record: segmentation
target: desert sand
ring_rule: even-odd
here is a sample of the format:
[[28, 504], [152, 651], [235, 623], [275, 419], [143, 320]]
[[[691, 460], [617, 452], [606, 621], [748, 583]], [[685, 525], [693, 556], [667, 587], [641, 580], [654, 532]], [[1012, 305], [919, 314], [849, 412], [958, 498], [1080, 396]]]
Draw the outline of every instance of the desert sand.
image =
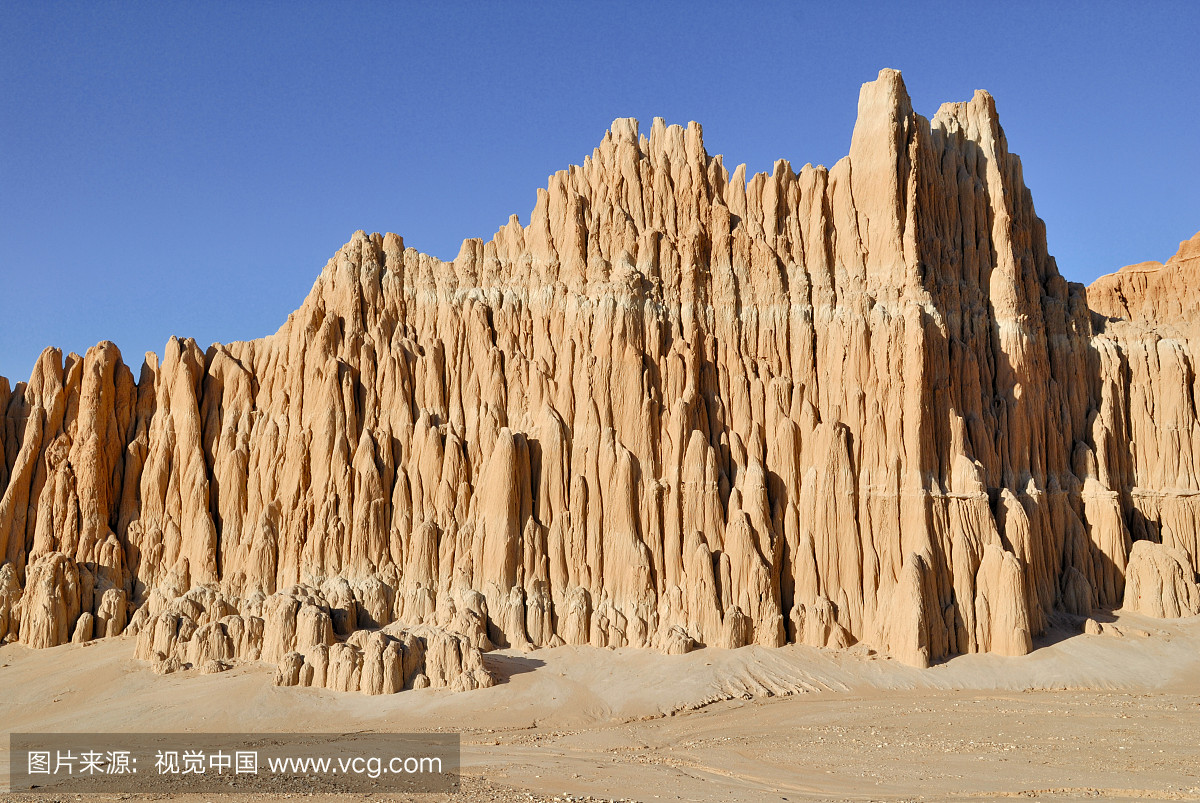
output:
[[0, 718], [5, 730], [270, 732], [425, 731], [437, 726], [463, 733], [464, 783], [458, 795], [424, 796], [425, 800], [512, 800], [623, 799], [645, 801], [961, 800], [1102, 798], [1132, 800], [1200, 799], [1200, 618], [1170, 622], [1124, 613], [1103, 636], [1057, 630], [1029, 656], [964, 655], [924, 670], [860, 649], [837, 651], [809, 647], [706, 649], [675, 657], [644, 650], [577, 647], [487, 653], [486, 664], [500, 682], [494, 687], [461, 693], [429, 689], [382, 697], [275, 687], [270, 666], [250, 663], [213, 676], [186, 670], [163, 678], [132, 658], [133, 639], [119, 638], [36, 651], [16, 644], [0, 648]]

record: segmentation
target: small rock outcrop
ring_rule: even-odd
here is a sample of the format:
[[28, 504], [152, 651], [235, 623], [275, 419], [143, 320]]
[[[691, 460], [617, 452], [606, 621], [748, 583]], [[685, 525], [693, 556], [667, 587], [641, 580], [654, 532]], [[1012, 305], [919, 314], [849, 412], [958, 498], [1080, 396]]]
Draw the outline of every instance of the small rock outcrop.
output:
[[16, 641], [18, 637], [21, 614], [20, 603], [22, 596], [22, 590], [12, 563], [0, 566], [0, 644], [10, 641]]
[[307, 686], [346, 692], [355, 691], [373, 695], [394, 693], [406, 689], [447, 688], [453, 691], [464, 691], [495, 686], [495, 679], [484, 666], [481, 653], [466, 637], [435, 628], [423, 627], [410, 631], [393, 626], [380, 631], [359, 631], [344, 643], [317, 645], [303, 651], [289, 652], [279, 661], [274, 684], [281, 686]]
[[320, 687], [338, 691], [359, 691], [369, 694], [395, 693], [407, 688], [443, 688], [467, 690], [492, 686], [495, 681], [483, 664], [482, 654], [473, 637], [427, 625], [407, 631], [394, 624], [380, 630], [350, 629], [342, 641], [335, 632], [334, 621], [342, 622], [350, 604], [338, 595], [344, 586], [335, 582], [328, 597], [321, 589], [298, 584], [265, 597], [259, 593], [243, 600], [228, 598], [215, 586], [198, 587], [173, 600], [156, 591], [134, 617], [126, 632], [136, 635], [135, 658], [149, 662], [159, 675], [192, 669], [205, 673], [221, 672], [240, 662], [262, 661], [277, 664], [275, 685]]
[[1134, 542], [1126, 574], [1124, 608], [1160, 618], [1175, 618], [1200, 615], [1200, 590], [1188, 555], [1181, 550], [1148, 541]]
[[53, 647], [69, 642], [80, 615], [79, 600], [80, 595], [79, 576], [75, 562], [60, 553], [51, 553], [43, 556], [29, 566], [22, 601], [20, 632], [23, 642], [33, 648]]

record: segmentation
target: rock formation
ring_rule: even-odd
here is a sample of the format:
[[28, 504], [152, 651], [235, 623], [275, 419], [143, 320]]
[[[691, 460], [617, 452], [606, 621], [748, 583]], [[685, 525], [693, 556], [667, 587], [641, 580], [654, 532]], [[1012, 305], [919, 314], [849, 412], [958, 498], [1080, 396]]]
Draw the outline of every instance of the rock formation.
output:
[[1180, 243], [1177, 253], [1164, 264], [1154, 261], [1128, 266], [1116, 272], [1099, 278], [1087, 289], [1088, 305], [1096, 312], [1108, 318], [1152, 324], [1172, 324], [1187, 329], [1200, 321], [1200, 294], [1197, 289], [1200, 278], [1200, 232], [1189, 240]]
[[1158, 618], [1176, 618], [1200, 614], [1200, 592], [1188, 553], [1150, 541], [1136, 541], [1133, 545], [1127, 569], [1127, 582], [1125, 596], [1125, 606]]
[[[1187, 319], [1191, 284], [1173, 277], [1195, 248], [1161, 269], [1123, 272], [1086, 290], [1061, 278], [988, 93], [942, 107], [930, 121], [914, 113], [899, 73], [887, 69], [863, 87], [849, 155], [830, 168], [779, 163], [752, 178], [704, 151], [701, 129], [617, 120], [585, 163], [552, 175], [524, 227], [515, 216], [489, 240], [468, 240], [448, 264], [405, 247], [399, 236], [357, 233], [327, 264], [303, 305], [269, 338], [201, 348], [172, 338], [161, 359], [149, 353], [137, 379], [109, 342], [78, 356], [47, 349], [27, 384], [0, 383], [0, 628], [36, 647], [65, 643], [85, 612], [96, 635], [116, 635], [128, 606], [140, 656], [163, 670], [259, 659], [278, 663], [277, 683], [382, 693], [425, 684], [467, 689], [490, 684], [479, 651], [578, 644], [688, 649], [799, 642], [834, 648], [864, 640], [918, 666], [965, 652], [1027, 653], [1055, 608], [1080, 616], [1126, 603], [1127, 565], [1141, 595], [1155, 583], [1187, 596], [1200, 558], [1195, 506], [1200, 450], [1189, 339], [1159, 326], [1161, 308]], [[1130, 556], [1133, 539], [1166, 543], [1181, 572], [1164, 581], [1164, 561]]]
[[1200, 568], [1200, 427], [1196, 405], [1196, 358], [1200, 353], [1200, 236], [1198, 232], [1164, 265], [1148, 261], [1097, 279], [1087, 290], [1089, 306], [1096, 312], [1094, 347], [1099, 366], [1102, 400], [1101, 419], [1109, 409], [1105, 429], [1108, 475], [1100, 479], [1116, 491], [1134, 543], [1132, 551], [1117, 564], [1128, 572], [1124, 606], [1158, 616], [1197, 615], [1196, 573]]

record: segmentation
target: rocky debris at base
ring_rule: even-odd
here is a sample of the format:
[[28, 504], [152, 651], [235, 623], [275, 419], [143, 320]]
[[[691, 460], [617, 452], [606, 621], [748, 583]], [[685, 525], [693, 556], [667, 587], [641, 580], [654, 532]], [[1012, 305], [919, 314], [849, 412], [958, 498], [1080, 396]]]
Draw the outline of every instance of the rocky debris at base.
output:
[[[483, 665], [481, 651], [470, 637], [425, 625], [407, 631], [394, 624], [375, 631], [349, 628], [347, 603], [332, 593], [333, 603], [317, 588], [295, 586], [268, 596], [255, 595], [246, 600], [228, 599], [211, 587], [199, 587], [171, 600], [156, 591], [130, 622], [127, 632], [137, 637], [134, 658], [151, 662], [153, 670], [161, 675], [192, 668], [204, 673], [224, 672], [240, 661], [264, 661], [278, 664], [274, 683], [283, 686], [314, 686], [338, 691], [388, 694], [411, 688], [447, 688], [457, 691], [494, 686], [495, 680]], [[348, 633], [343, 641], [335, 632], [334, 620]]]

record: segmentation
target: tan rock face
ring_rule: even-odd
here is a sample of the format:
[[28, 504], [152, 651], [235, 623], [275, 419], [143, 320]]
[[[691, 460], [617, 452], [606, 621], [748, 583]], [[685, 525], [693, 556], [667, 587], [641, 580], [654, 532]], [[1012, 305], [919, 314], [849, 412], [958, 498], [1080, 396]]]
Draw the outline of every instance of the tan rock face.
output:
[[[1133, 538], [1157, 542], [1183, 556], [1186, 582], [1193, 582], [1200, 567], [1200, 427], [1196, 406], [1196, 357], [1200, 349], [1200, 239], [1198, 232], [1164, 265], [1145, 262], [1100, 278], [1088, 288], [1089, 303], [1096, 312], [1095, 352], [1098, 356], [1102, 414], [1092, 426], [1102, 447], [1099, 464], [1091, 466], [1103, 484], [1120, 490], [1118, 497], [1108, 505], [1121, 507]], [[1136, 603], [1139, 610], [1175, 609], [1169, 599]]]
[[1101, 277], [1088, 287], [1087, 293], [1089, 306], [1095, 311], [1109, 318], [1160, 324], [1170, 323], [1191, 324], [1197, 321], [1197, 314], [1200, 310], [1200, 295], [1197, 291], [1197, 283], [1200, 279], [1200, 231], [1189, 240], [1180, 243], [1178, 251], [1164, 264], [1151, 261], [1125, 267], [1116, 272]]
[[278, 663], [278, 683], [381, 693], [411, 687], [488, 685], [479, 650], [581, 644], [687, 649], [798, 642], [836, 648], [864, 640], [918, 666], [963, 652], [1027, 653], [1055, 606], [1079, 615], [1123, 603], [1131, 537], [1168, 541], [1184, 553], [1194, 576], [1200, 554], [1192, 498], [1200, 437], [1192, 404], [1190, 346], [1145, 321], [1106, 322], [1089, 311], [1086, 291], [1060, 277], [989, 94], [942, 107], [930, 121], [914, 113], [899, 74], [889, 69], [863, 88], [849, 155], [830, 168], [780, 163], [751, 179], [704, 151], [701, 129], [618, 120], [585, 163], [552, 175], [524, 227], [515, 216], [488, 241], [468, 240], [449, 264], [404, 247], [399, 236], [357, 233], [327, 264], [305, 302], [272, 337], [201, 349], [172, 338], [161, 361], [149, 354], [137, 381], [108, 342], [80, 357], [47, 350], [28, 384], [3, 385], [0, 552], [22, 592], [19, 638], [42, 647], [65, 642], [86, 611], [97, 635], [113, 635], [123, 593], [142, 656], [164, 671], [255, 657]]
[[1127, 569], [1127, 578], [1124, 607], [1161, 618], [1178, 618], [1200, 614], [1200, 591], [1187, 554], [1180, 550], [1149, 541], [1139, 541], [1134, 543]]
[[301, 652], [289, 652], [279, 660], [274, 683], [280, 686], [308, 686], [346, 692], [358, 691], [373, 695], [395, 693], [405, 689], [447, 688], [455, 692], [495, 686], [495, 679], [484, 667], [481, 653], [465, 636], [426, 626], [407, 631], [393, 625], [380, 631], [357, 631], [347, 642], [328, 645], [316, 645]]
[[35, 648], [51, 647], [68, 643], [80, 617], [79, 602], [80, 593], [79, 574], [74, 562], [60, 553], [51, 553], [43, 556], [29, 566], [23, 598], [20, 631], [23, 643]]
[[0, 567], [0, 644], [10, 641], [16, 641], [18, 636], [20, 619], [20, 609], [19, 605], [22, 595], [22, 590], [17, 578], [15, 570], [12, 564], [6, 564]]

